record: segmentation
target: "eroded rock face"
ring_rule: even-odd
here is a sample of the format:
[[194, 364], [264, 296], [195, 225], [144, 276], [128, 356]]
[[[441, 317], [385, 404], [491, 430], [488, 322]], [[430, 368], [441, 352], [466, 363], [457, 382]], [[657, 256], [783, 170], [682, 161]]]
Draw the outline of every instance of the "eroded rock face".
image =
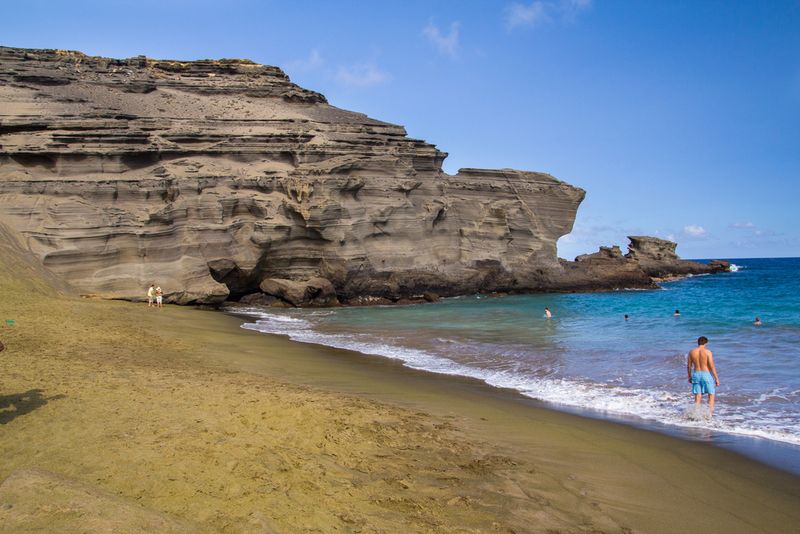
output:
[[675, 242], [647, 236], [629, 236], [628, 254], [623, 255], [619, 246], [601, 247], [598, 252], [579, 256], [572, 262], [561, 260], [562, 271], [553, 280], [553, 289], [567, 291], [592, 291], [629, 288], [640, 288], [644, 289], [657, 287], [657, 282], [691, 275], [719, 273], [729, 271], [729, 262], [721, 260], [713, 260], [707, 264], [679, 259], [675, 251], [677, 246]]
[[46, 267], [84, 293], [138, 300], [151, 282], [163, 287], [167, 302], [212, 303], [256, 292], [265, 279], [303, 281], [324, 277], [343, 301], [394, 300], [428, 293], [442, 296], [492, 290], [541, 290], [564, 287], [556, 251], [556, 240], [570, 231], [584, 191], [542, 173], [502, 170], [463, 169], [451, 177], [440, 168], [446, 154], [427, 142], [409, 138], [403, 128], [330, 106], [322, 95], [294, 85], [280, 69], [243, 60], [163, 61], [140, 57], [122, 60], [92, 57], [75, 52], [0, 48], [0, 219]]
[[655, 288], [655, 282], [642, 268], [638, 260], [628, 256], [623, 256], [620, 247], [615, 245], [610, 247], [600, 247], [599, 251], [591, 254], [586, 254], [576, 257], [574, 262], [562, 261], [563, 272], [556, 283], [561, 284], [560, 289], [590, 291], [629, 288]]
[[679, 259], [676, 253], [677, 244], [671, 241], [647, 236], [627, 236], [630, 241], [629, 252], [626, 257], [637, 261], [646, 274], [657, 279], [699, 274], [707, 274], [727, 271], [730, 263], [720, 260], [715, 260], [707, 264]]
[[314, 306], [323, 307], [338, 306], [339, 304], [333, 284], [329, 280], [319, 277], [315, 277], [307, 281], [297, 281], [271, 278], [263, 280], [259, 287], [264, 294], [281, 300], [295, 306]]
[[647, 236], [627, 236], [630, 242], [627, 257], [641, 261], [662, 262], [666, 262], [679, 260], [676, 251], [677, 243], [668, 240]]

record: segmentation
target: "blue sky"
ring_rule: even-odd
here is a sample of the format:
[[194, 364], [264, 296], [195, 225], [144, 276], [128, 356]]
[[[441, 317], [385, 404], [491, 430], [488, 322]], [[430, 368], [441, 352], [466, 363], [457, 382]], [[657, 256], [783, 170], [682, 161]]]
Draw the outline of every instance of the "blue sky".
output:
[[0, 45], [71, 49], [111, 57], [147, 56], [180, 59], [240, 57], [283, 67], [296, 83], [324, 93], [332, 104], [405, 126], [410, 136], [424, 139], [450, 154], [444, 168], [452, 174], [462, 167], [506, 168], [543, 171], [588, 190], [572, 234], [559, 241], [559, 254], [567, 259], [607, 244], [627, 245], [626, 234], [655, 235], [676, 240], [683, 258], [800, 256], [800, 234], [797, 204], [800, 182], [800, 1], [616, 1], [612, 0], [434, 1], [279, 1], [229, 0], [222, 2], [178, 0], [96, 1], [29, 1], [4, 3], [0, 23]]

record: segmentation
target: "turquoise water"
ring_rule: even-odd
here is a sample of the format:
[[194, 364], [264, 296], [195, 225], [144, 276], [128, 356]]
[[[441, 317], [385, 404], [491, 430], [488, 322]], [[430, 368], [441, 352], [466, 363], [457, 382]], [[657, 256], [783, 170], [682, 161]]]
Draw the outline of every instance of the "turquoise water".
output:
[[[267, 333], [286, 334], [299, 341], [318, 343], [398, 359], [416, 369], [478, 378], [494, 386], [511, 388], [556, 408], [674, 430], [690, 435], [741, 436], [752, 442], [778, 443], [800, 466], [800, 299], [798, 295], [799, 258], [732, 260], [740, 271], [692, 278], [663, 284], [658, 290], [581, 294], [541, 294], [498, 297], [480, 296], [446, 299], [436, 304], [315, 310], [248, 309], [255, 320], [242, 326]], [[721, 381], [714, 418], [708, 419], [690, 411], [690, 387], [686, 378], [686, 355], [701, 334], [709, 338]], [[544, 307], [552, 309], [553, 318], [544, 318]], [[752, 324], [757, 315], [764, 323], [759, 327]]]

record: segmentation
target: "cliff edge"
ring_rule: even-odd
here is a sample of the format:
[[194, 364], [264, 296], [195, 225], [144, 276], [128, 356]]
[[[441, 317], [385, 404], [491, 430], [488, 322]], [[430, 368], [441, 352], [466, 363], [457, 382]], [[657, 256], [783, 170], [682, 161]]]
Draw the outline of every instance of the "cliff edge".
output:
[[[452, 295], [483, 291], [513, 291], [581, 289], [570, 277], [581, 269], [557, 260], [556, 240], [570, 231], [585, 191], [543, 173], [512, 170], [461, 169], [454, 177], [441, 171], [446, 154], [427, 142], [407, 137], [404, 128], [331, 106], [321, 94], [298, 87], [278, 68], [236, 59], [181, 61], [89, 57], [76, 51], [0, 48], [0, 222], [52, 273], [81, 292], [111, 298], [139, 299], [151, 281], [163, 286], [167, 302], [213, 304], [279, 287], [286, 297], [288, 284], [300, 284], [301, 303], [323, 295], [325, 304], [374, 298], [392, 300], [427, 293]], [[600, 277], [593, 288], [613, 287]]]

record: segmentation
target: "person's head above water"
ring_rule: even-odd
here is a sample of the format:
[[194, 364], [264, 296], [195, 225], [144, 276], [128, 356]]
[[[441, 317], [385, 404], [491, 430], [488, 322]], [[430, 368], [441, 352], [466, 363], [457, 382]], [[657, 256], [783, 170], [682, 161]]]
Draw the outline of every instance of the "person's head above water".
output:
[[703, 336], [700, 336], [697, 341], [698, 345], [702, 346], [708, 343], [708, 341], [707, 337]]

